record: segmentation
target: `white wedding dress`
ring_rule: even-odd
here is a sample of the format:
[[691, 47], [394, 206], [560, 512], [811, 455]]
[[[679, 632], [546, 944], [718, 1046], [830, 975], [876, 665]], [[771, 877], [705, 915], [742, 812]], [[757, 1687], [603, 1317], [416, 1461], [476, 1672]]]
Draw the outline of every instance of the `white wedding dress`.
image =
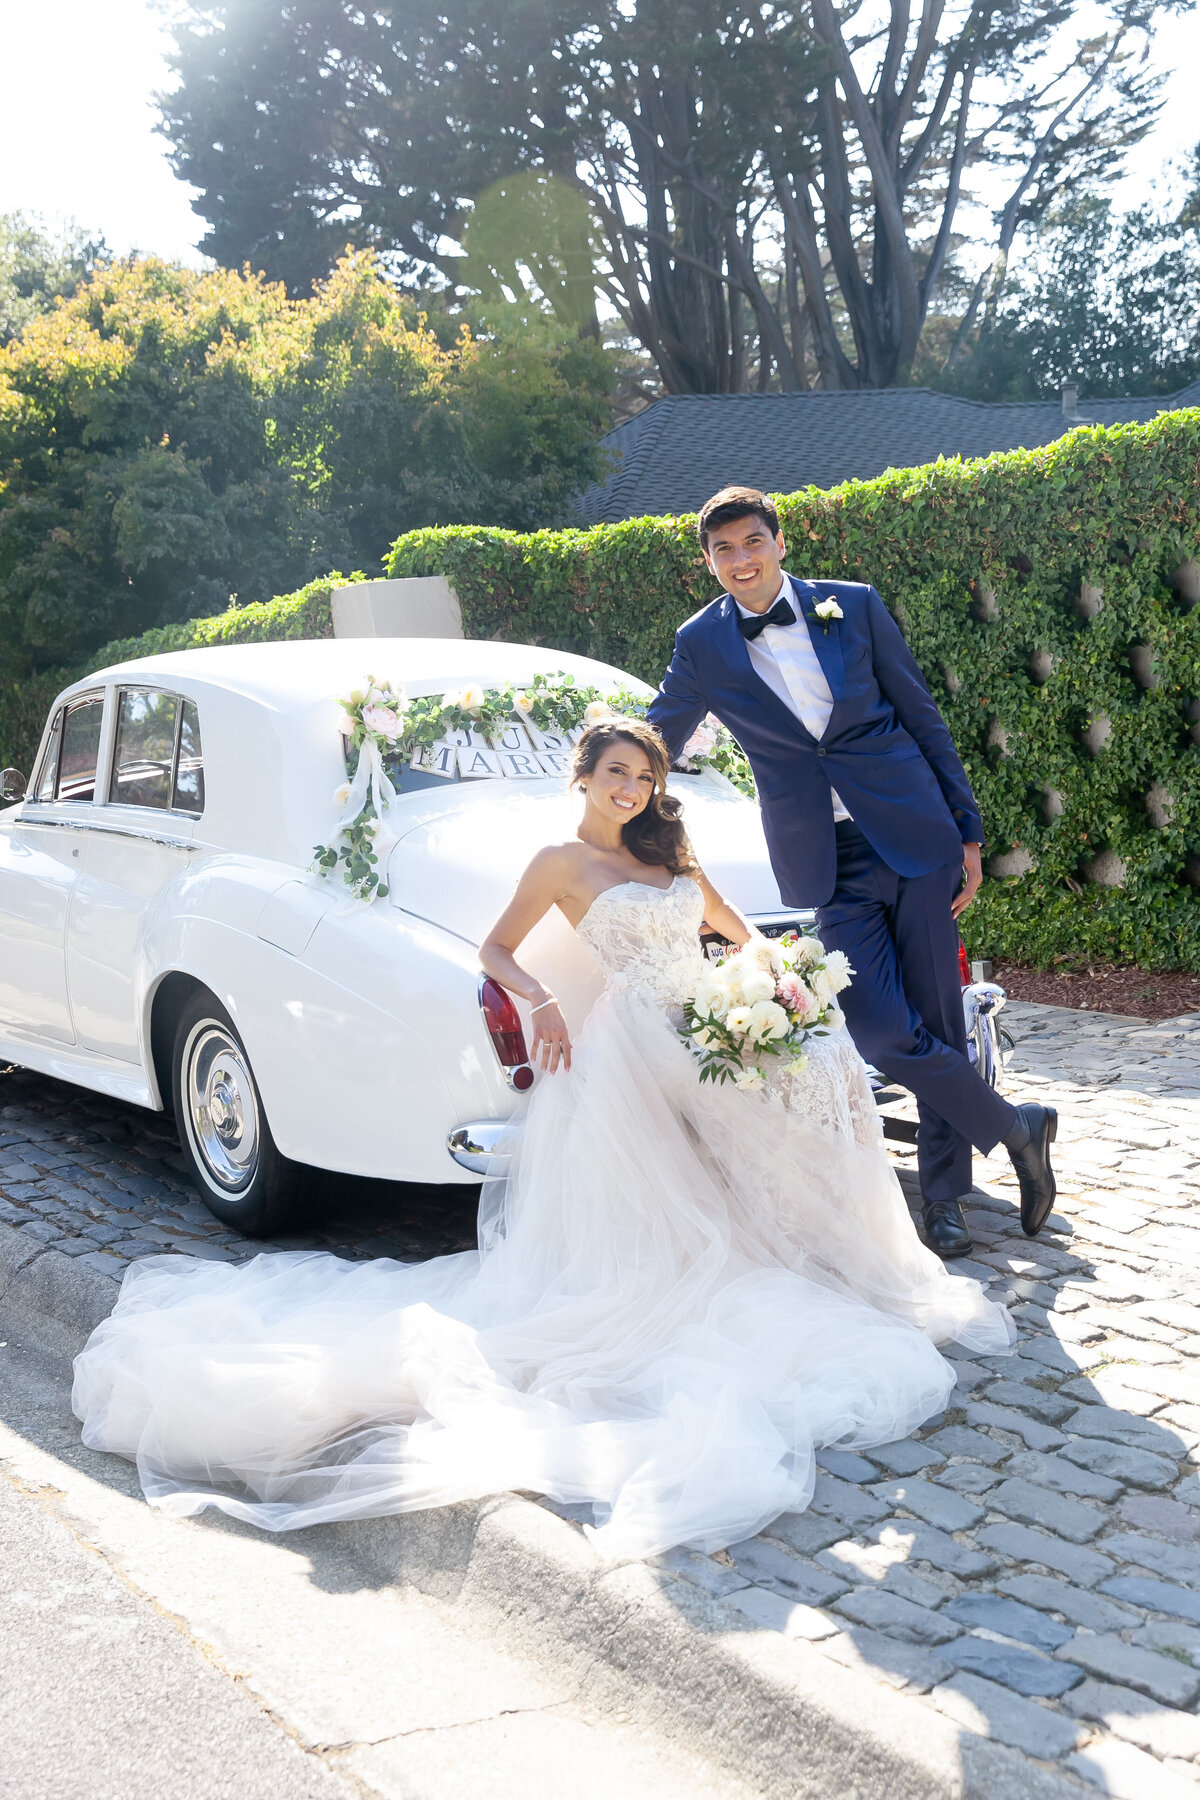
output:
[[701, 1083], [669, 1015], [696, 983], [702, 899], [695, 882], [678, 876], [666, 890], [629, 882], [602, 892], [578, 928], [605, 968], [605, 987], [575, 1045], [572, 1071], [539, 1081], [513, 1134], [505, 1171], [484, 1185], [478, 1250], [417, 1264], [352, 1262], [321, 1253], [265, 1253], [237, 1267], [174, 1256], [141, 1260], [128, 1270], [117, 1307], [77, 1359], [74, 1403], [86, 1444], [136, 1460], [146, 1497], [175, 1515], [212, 1506], [271, 1529], [419, 1509], [515, 1489], [594, 1506], [596, 1548], [609, 1558], [645, 1556], [684, 1543], [709, 1551], [744, 1538], [811, 1499], [816, 1447], [877, 1445], [903, 1436], [945, 1405], [955, 1378], [934, 1344], [953, 1339], [983, 1353], [1007, 1350], [1014, 1333], [1006, 1314], [920, 1244], [883, 1150], [859, 1060], [843, 1031], [822, 1042], [808, 1074], [756, 1094]]

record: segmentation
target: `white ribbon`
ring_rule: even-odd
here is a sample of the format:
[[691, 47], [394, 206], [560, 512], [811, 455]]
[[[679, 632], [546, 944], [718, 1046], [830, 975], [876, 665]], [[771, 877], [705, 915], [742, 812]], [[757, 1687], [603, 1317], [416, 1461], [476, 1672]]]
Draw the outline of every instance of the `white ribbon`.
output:
[[387, 855], [399, 839], [385, 826], [385, 814], [396, 798], [396, 791], [384, 768], [381, 754], [374, 738], [369, 736], [361, 744], [357, 768], [350, 786], [345, 809], [338, 823], [338, 833], [347, 833], [363, 811], [369, 808], [377, 822], [372, 846], [380, 865], [386, 866]]

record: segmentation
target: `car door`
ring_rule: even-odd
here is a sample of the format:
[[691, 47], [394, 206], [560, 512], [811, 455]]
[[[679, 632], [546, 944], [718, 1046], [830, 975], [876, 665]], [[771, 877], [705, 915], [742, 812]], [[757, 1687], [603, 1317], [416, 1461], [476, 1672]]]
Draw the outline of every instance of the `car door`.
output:
[[103, 689], [78, 695], [56, 710], [26, 799], [0, 821], [0, 1031], [18, 1041], [75, 1042], [65, 967], [66, 938], [71, 899], [81, 867], [87, 822], [94, 812], [104, 713]]
[[142, 1004], [148, 978], [144, 949], [145, 933], [166, 888], [187, 865], [192, 837], [204, 803], [202, 754], [198, 713], [194, 701], [160, 689], [129, 685], [115, 691], [111, 757], [104, 799], [89, 831], [72, 900], [67, 941], [67, 981], [77, 1040], [82, 1047], [125, 1062], [140, 1063]]

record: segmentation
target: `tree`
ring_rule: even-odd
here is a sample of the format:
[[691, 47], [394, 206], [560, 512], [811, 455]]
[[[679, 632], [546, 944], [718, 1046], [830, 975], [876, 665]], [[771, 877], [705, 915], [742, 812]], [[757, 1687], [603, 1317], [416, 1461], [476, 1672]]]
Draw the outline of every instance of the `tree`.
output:
[[1145, 208], [1118, 215], [1106, 198], [1085, 190], [1051, 211], [1031, 241], [1028, 257], [1011, 268], [991, 310], [959, 356], [937, 378], [939, 384], [978, 398], [1007, 400], [1054, 396], [1065, 381], [1076, 380], [1087, 397], [1172, 393], [1200, 377], [1200, 185], [1200, 178], [1184, 207]]
[[34, 317], [52, 309], [56, 299], [72, 295], [81, 280], [108, 256], [103, 239], [90, 237], [73, 223], [57, 236], [49, 233], [38, 221], [21, 212], [0, 215], [0, 346], [19, 334]]
[[[674, 392], [887, 385], [906, 378], [953, 239], [966, 182], [985, 168], [1011, 183], [996, 223], [996, 282], [1018, 228], [1040, 218], [1065, 188], [1104, 175], [1155, 116], [1156, 84], [1139, 60], [1156, 10], [1149, 0], [1095, 0], [1093, 37], [1075, 42], [1076, 0], [922, 0], [919, 16], [902, 0], [865, 15], [859, 2], [747, 0], [508, 0], [501, 12], [479, 0], [385, 0], [366, 10], [347, 0], [195, 0], [177, 35], [179, 87], [162, 102], [177, 173], [200, 189], [207, 250], [222, 261], [247, 259], [298, 288], [323, 271], [343, 238], [377, 249], [412, 279], [436, 270], [455, 292], [469, 286], [479, 260], [463, 250], [477, 207], [498, 188], [533, 177], [573, 189], [587, 205], [550, 260], [578, 272], [594, 240], [591, 278]], [[545, 207], [517, 208], [510, 264], [519, 264], [532, 219], [544, 243]]]
[[249, 273], [188, 271], [150, 259], [99, 270], [52, 314], [36, 318], [0, 356], [0, 676], [74, 658], [107, 639], [224, 607], [233, 591], [243, 602], [268, 598], [337, 567], [376, 567], [397, 534], [422, 524], [476, 522], [526, 528], [560, 519], [570, 496], [595, 475], [609, 368], [599, 347], [544, 319], [516, 330], [499, 319], [473, 334], [463, 322], [440, 321], [440, 337], [366, 254], [344, 260], [307, 301]]

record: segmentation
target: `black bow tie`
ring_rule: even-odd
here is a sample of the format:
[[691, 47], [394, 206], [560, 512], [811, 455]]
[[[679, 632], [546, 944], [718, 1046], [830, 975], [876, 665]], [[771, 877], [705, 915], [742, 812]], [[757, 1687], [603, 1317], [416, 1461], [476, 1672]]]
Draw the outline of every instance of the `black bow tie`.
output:
[[796, 614], [788, 601], [781, 596], [765, 614], [747, 616], [739, 612], [738, 627], [743, 637], [750, 642], [756, 639], [767, 626], [784, 626], [794, 624], [796, 620]]

